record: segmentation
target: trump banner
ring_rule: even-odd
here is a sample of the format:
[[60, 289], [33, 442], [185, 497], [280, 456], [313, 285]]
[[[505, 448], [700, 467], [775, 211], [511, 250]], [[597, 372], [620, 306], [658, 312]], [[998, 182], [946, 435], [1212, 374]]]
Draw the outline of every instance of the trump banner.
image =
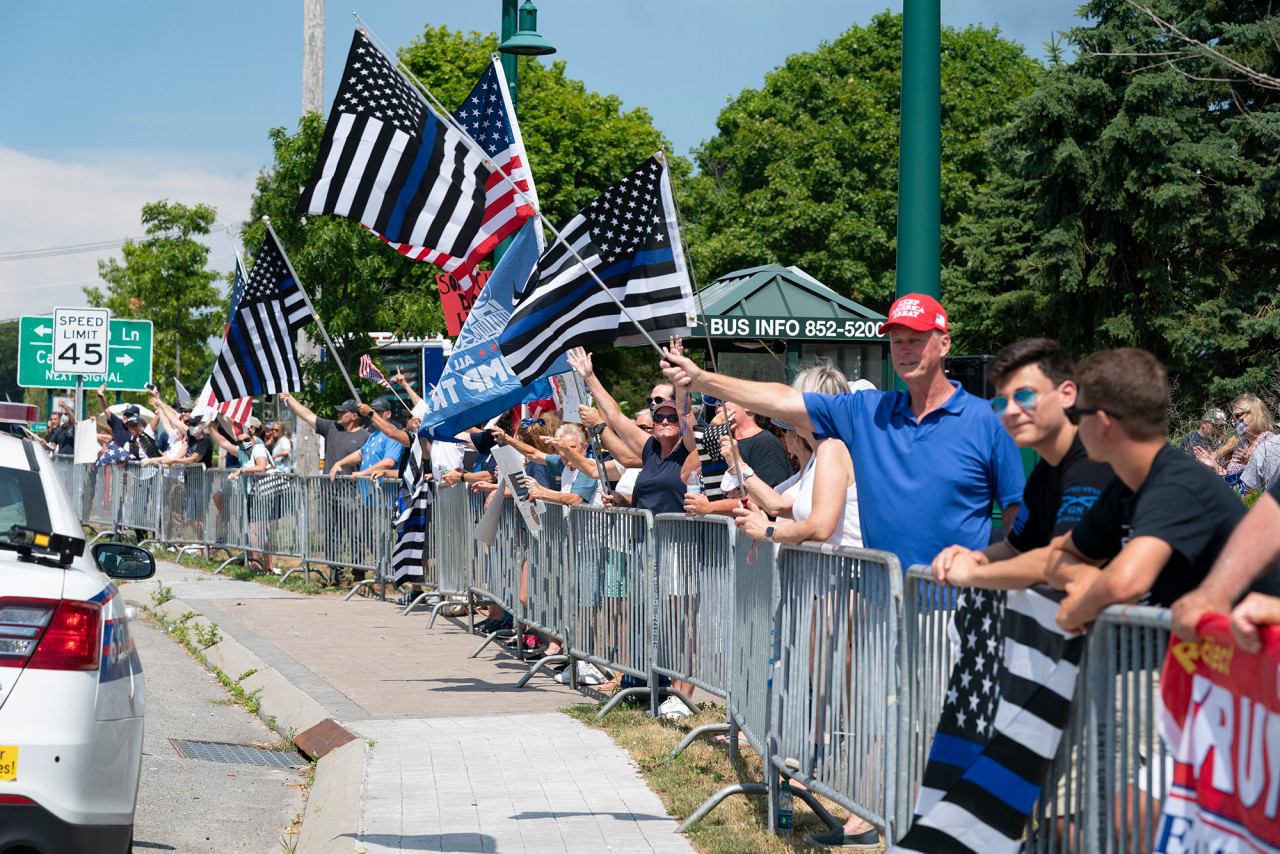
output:
[[1262, 631], [1263, 648], [1255, 655], [1235, 645], [1226, 616], [1209, 614], [1197, 626], [1203, 640], [1193, 645], [1173, 639], [1164, 663], [1161, 690], [1163, 705], [1161, 727], [1175, 759], [1171, 786], [1164, 802], [1153, 851], [1168, 854], [1211, 852], [1218, 854], [1280, 852], [1280, 700], [1276, 673], [1280, 667], [1280, 628], [1270, 627]]

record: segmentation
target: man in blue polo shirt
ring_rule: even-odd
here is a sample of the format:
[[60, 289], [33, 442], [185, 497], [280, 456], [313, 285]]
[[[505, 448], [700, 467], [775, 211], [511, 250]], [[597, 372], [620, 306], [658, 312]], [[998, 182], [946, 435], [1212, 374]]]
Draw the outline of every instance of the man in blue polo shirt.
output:
[[1025, 482], [1018, 449], [986, 401], [969, 394], [944, 374], [944, 360], [950, 348], [947, 313], [934, 298], [912, 293], [895, 301], [883, 329], [889, 334], [892, 364], [908, 391], [868, 391], [840, 395], [802, 394], [782, 384], [751, 382], [702, 370], [686, 357], [668, 354], [663, 368], [669, 378], [713, 396], [734, 401], [755, 412], [814, 429], [818, 438], [839, 437], [847, 446], [853, 459], [863, 537], [868, 547], [897, 553], [903, 565], [928, 564], [939, 551], [956, 542], [978, 550], [990, 543], [990, 506], [997, 501], [1008, 524], [1015, 518]]
[[[812, 431], [820, 439], [836, 437], [847, 445], [853, 461], [863, 539], [868, 547], [897, 553], [903, 566], [928, 563], [944, 548], [956, 542], [978, 551], [990, 541], [990, 510], [993, 500], [1000, 505], [1006, 528], [1017, 515], [1025, 481], [1018, 449], [987, 402], [968, 393], [945, 376], [944, 361], [950, 347], [947, 313], [937, 301], [924, 294], [908, 294], [893, 303], [883, 329], [889, 334], [892, 365], [908, 391], [865, 391], [835, 395], [800, 393], [783, 384], [754, 382], [703, 371], [686, 357], [667, 352], [662, 369], [672, 381]], [[873, 827], [853, 814], [841, 829], [805, 838], [817, 844], [850, 849], [879, 850], [879, 835]]]

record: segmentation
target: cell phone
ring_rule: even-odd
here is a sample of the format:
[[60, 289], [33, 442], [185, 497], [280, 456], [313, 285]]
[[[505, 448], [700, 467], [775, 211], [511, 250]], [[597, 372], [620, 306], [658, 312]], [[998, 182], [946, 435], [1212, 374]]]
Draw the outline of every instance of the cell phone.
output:
[[150, 382], [145, 382], [143, 388], [154, 393], [158, 393], [158, 388], [154, 384]]

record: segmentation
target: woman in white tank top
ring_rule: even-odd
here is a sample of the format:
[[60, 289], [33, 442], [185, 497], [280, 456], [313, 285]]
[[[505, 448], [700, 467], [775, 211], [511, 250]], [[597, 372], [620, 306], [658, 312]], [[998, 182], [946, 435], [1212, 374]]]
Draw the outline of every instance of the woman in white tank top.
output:
[[[784, 429], [784, 441], [789, 452], [802, 460], [802, 469], [794, 484], [780, 484], [781, 494], [752, 476], [751, 470], [733, 455], [727, 437], [722, 440], [722, 454], [729, 463], [730, 473], [741, 479], [745, 474], [748, 491], [756, 506], [734, 510], [738, 525], [752, 539], [784, 543], [821, 542], [841, 546], [862, 547], [862, 539], [853, 466], [847, 447], [837, 439], [816, 440], [811, 431], [797, 431], [793, 425], [775, 419], [774, 424]], [[823, 361], [799, 373], [791, 385], [798, 390], [832, 394], [851, 391], [849, 383], [829, 361]], [[778, 518], [771, 522], [766, 513]]]

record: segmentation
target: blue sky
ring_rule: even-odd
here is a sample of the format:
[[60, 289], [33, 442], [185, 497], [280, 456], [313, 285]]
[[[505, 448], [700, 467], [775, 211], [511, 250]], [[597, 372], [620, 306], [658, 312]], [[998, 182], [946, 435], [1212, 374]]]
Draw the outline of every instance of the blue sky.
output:
[[[270, 163], [269, 128], [295, 125], [301, 106], [302, 0], [134, 1], [122, 4], [70, 0], [63, 2], [10, 4], [0, 34], [0, 113], [0, 180], [7, 202], [0, 206], [0, 318], [50, 311], [55, 305], [84, 305], [80, 287], [96, 281], [96, 262], [111, 250], [5, 261], [4, 253], [138, 237], [141, 204], [162, 198], [217, 206], [219, 223], [234, 223], [246, 217], [255, 174]], [[764, 75], [794, 53], [808, 51], [897, 3], [821, 0], [712, 2], [708, 0], [538, 0], [540, 30], [567, 64], [569, 74], [596, 91], [619, 95], [627, 107], [644, 106], [682, 155], [713, 134], [720, 107], [744, 88], [760, 86]], [[500, 0], [377, 0], [366, 5], [328, 1], [326, 12], [326, 110], [342, 69], [356, 8], [372, 30], [390, 45], [406, 45], [426, 24], [493, 32], [499, 27]], [[1044, 39], [1077, 23], [1077, 0], [944, 0], [944, 26], [992, 25], [1040, 58]], [[214, 235], [212, 262], [219, 270], [231, 267], [231, 243], [224, 235]]]

